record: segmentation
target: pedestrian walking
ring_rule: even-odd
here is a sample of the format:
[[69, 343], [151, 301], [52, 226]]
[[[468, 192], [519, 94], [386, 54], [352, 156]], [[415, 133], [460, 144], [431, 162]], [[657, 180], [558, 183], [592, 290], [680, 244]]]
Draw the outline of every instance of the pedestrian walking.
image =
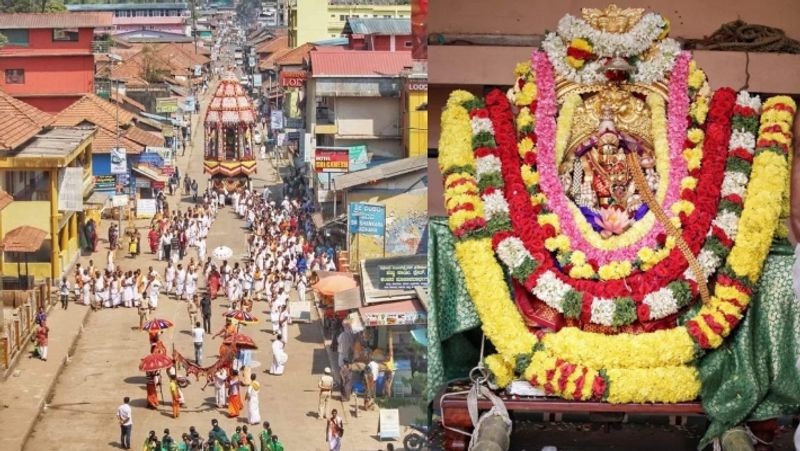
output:
[[211, 333], [211, 317], [212, 313], [211, 308], [211, 300], [209, 295], [205, 294], [202, 299], [200, 303], [201, 311], [203, 319], [203, 326], [206, 333]]
[[352, 372], [349, 360], [345, 360], [344, 364], [340, 368], [341, 386], [340, 395], [341, 401], [345, 402], [349, 402], [351, 397], [352, 391]]
[[250, 383], [247, 389], [246, 395], [247, 407], [247, 420], [250, 425], [255, 425], [260, 423], [261, 419], [260, 414], [259, 401], [260, 383], [256, 381], [256, 374], [250, 374]]
[[227, 370], [222, 366], [214, 375], [215, 395], [216, 406], [221, 409], [226, 407], [227, 400], [227, 390], [226, 385], [228, 377]]
[[331, 393], [333, 389], [334, 381], [331, 375], [331, 369], [327, 366], [324, 370], [324, 374], [320, 378], [318, 383], [319, 393], [318, 416], [319, 419], [327, 418], [327, 404], [331, 397]]
[[344, 432], [341, 418], [337, 416], [338, 411], [334, 408], [331, 412], [331, 416], [327, 423], [326, 434], [326, 440], [330, 451], [340, 451], [341, 447], [341, 438]]
[[68, 305], [68, 301], [70, 290], [70, 285], [65, 275], [61, 280], [59, 287], [59, 293], [62, 309], [67, 309]]
[[204, 336], [205, 330], [201, 326], [201, 322], [195, 322], [195, 326], [192, 330], [192, 334], [195, 352], [195, 361], [198, 366], [202, 366], [203, 352]]
[[49, 328], [46, 321], [41, 321], [35, 335], [35, 338], [37, 346], [37, 353], [41, 360], [45, 361], [47, 360], [48, 342]]
[[117, 409], [117, 418], [120, 425], [120, 440], [122, 449], [131, 449], [130, 443], [132, 427], [132, 412], [130, 404], [130, 397], [124, 397], [123, 402]]
[[198, 323], [200, 310], [199, 301], [198, 295], [193, 294], [190, 301], [188, 303], [187, 309], [189, 316], [189, 324], [192, 325]]

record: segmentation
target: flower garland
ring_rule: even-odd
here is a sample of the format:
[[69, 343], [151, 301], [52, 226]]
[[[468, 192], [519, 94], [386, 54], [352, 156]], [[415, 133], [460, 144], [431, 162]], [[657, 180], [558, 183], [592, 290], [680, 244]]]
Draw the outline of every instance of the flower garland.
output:
[[[695, 370], [687, 366], [668, 366], [652, 368], [634, 365], [628, 368], [615, 368], [600, 362], [598, 366], [607, 370], [597, 370], [579, 363], [570, 363], [558, 357], [549, 355], [548, 346], [543, 344], [531, 355], [529, 350], [538, 342], [534, 335], [528, 333], [523, 321], [512, 302], [500, 268], [491, 254], [491, 241], [485, 238], [474, 238], [456, 242], [456, 256], [464, 273], [468, 290], [484, 323], [484, 330], [506, 361], [518, 361], [521, 356], [530, 355], [530, 362], [523, 374], [537, 384], [547, 383], [550, 390], [568, 399], [605, 399], [611, 402], [674, 402], [694, 399], [699, 391], [699, 384]], [[763, 150], [754, 160], [753, 179], [749, 188], [748, 200], [744, 207], [743, 218], [760, 217], [758, 209], [764, 202], [756, 202], [780, 197], [784, 187], [775, 185], [776, 173], [787, 171], [785, 155], [778, 155], [770, 147]], [[770, 236], [765, 236], [761, 221], [743, 221], [729, 259], [731, 268], [748, 268], [744, 261], [734, 261], [737, 247], [747, 240], [745, 246], [753, 248], [753, 240], [762, 246], [766, 240], [768, 246]], [[648, 360], [652, 363], [661, 363], [662, 349], [643, 348], [638, 355], [616, 339], [636, 340], [647, 335], [628, 336], [624, 334], [607, 337], [613, 343], [608, 348], [627, 356], [638, 363]], [[735, 299], [727, 288], [731, 285], [720, 284], [711, 303], [725, 309], [719, 299]], [[740, 251], [743, 255], [740, 260], [760, 260], [756, 265], [763, 264], [766, 253]], [[765, 113], [778, 105], [795, 108], [790, 99], [765, 103]], [[585, 343], [574, 343], [573, 348], [598, 349]], [[772, 130], [773, 124], [765, 121], [761, 135], [767, 140], [763, 130]], [[688, 326], [689, 332], [702, 347], [703, 343]], [[591, 395], [586, 395], [585, 385], [591, 382]], [[553, 336], [566, 336], [567, 327]], [[577, 331], [579, 341], [588, 333]], [[690, 323], [704, 317], [701, 312]], [[674, 333], [680, 333], [684, 328], [677, 328]], [[772, 208], [778, 215], [781, 208]], [[760, 196], [766, 190], [770, 196]], [[441, 147], [443, 154], [448, 149]]]

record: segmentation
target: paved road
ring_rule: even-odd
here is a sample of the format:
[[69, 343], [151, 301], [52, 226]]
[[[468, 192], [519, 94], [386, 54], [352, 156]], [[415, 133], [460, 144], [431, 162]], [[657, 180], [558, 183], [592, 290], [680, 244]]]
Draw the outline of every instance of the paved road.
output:
[[[202, 434], [206, 435], [212, 418], [218, 418], [222, 427], [231, 434], [236, 425], [245, 424], [244, 415], [237, 421], [229, 418], [213, 405], [214, 394], [211, 386], [201, 391], [204, 381], [194, 382], [184, 392], [188, 404], [178, 419], [172, 419], [169, 404], [163, 404], [157, 412], [146, 408], [145, 377], [138, 369], [139, 359], [150, 352], [146, 334], [137, 330], [138, 316], [135, 309], [118, 308], [91, 313], [74, 355], [57, 382], [52, 396], [24, 448], [28, 450], [57, 449], [107, 449], [119, 446], [119, 429], [114, 414], [123, 397], [131, 396], [133, 409], [132, 446], [139, 447], [150, 430], [155, 430], [160, 436], [164, 428], [169, 428], [175, 438], [194, 424]], [[324, 421], [316, 419], [317, 381], [329, 361], [323, 342], [318, 318], [309, 324], [290, 325], [288, 349], [289, 359], [285, 376], [271, 376], [263, 372], [269, 365], [271, 332], [265, 303], [257, 303], [254, 310], [262, 321], [243, 331], [252, 336], [260, 347], [252, 357], [262, 365], [255, 371], [262, 386], [260, 402], [262, 420], [269, 422], [288, 450], [324, 450]], [[162, 294], [156, 316], [172, 320], [177, 325], [163, 337], [167, 347], [176, 349], [188, 358], [194, 357], [185, 302], [167, 298]], [[242, 221], [235, 217], [229, 208], [224, 208], [210, 230], [208, 241], [209, 252], [223, 243], [233, 249], [235, 259], [243, 254], [245, 235]], [[376, 440], [377, 412], [366, 412], [356, 418], [346, 417], [347, 430], [343, 450], [385, 449], [385, 444]], [[195, 123], [193, 142], [185, 157], [179, 157], [178, 164], [192, 177], [202, 181], [202, 128]], [[152, 266], [162, 274], [164, 265], [151, 254], [145, 253], [134, 259], [120, 257], [116, 260], [125, 270]], [[276, 170], [264, 161], [260, 161], [254, 183], [256, 188], [281, 184]], [[214, 303], [213, 330], [222, 327], [222, 312], [228, 308], [227, 300], [222, 296]], [[215, 360], [221, 339], [206, 338], [204, 366]], [[51, 317], [52, 327], [80, 327], [62, 321], [67, 316], [55, 311]], [[96, 264], [104, 265], [106, 251], [104, 242], [93, 256]], [[169, 203], [181, 202], [179, 209], [184, 209], [189, 205], [176, 195]], [[70, 313], [86, 307], [75, 305], [70, 307]], [[139, 221], [136, 226], [145, 228], [148, 221]], [[251, 430], [255, 435], [261, 432], [261, 427]], [[342, 410], [341, 403], [335, 402], [333, 406]], [[80, 259], [86, 265], [88, 257]]]

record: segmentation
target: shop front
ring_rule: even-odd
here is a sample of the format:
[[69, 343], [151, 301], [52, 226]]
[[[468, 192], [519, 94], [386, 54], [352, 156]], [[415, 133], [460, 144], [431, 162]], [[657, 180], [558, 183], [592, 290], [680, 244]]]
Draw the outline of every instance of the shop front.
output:
[[152, 218], [157, 213], [156, 202], [157, 193], [164, 190], [167, 180], [167, 176], [160, 173], [159, 169], [146, 165], [141, 164], [132, 168], [134, 179], [136, 218]]

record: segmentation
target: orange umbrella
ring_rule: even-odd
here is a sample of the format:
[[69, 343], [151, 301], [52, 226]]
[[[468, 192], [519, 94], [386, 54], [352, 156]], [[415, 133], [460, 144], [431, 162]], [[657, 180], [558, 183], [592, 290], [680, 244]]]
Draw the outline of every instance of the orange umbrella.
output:
[[173, 360], [169, 357], [164, 354], [154, 353], [142, 358], [139, 367], [140, 370], [145, 371], [153, 371], [157, 370], [171, 367], [173, 364]]
[[312, 286], [323, 295], [328, 296], [332, 296], [339, 292], [357, 287], [357, 284], [354, 279], [343, 275], [334, 275], [322, 279]]
[[258, 349], [258, 347], [252, 338], [246, 335], [236, 333], [226, 338], [223, 343], [229, 345], [235, 343], [237, 347], [244, 349]]

